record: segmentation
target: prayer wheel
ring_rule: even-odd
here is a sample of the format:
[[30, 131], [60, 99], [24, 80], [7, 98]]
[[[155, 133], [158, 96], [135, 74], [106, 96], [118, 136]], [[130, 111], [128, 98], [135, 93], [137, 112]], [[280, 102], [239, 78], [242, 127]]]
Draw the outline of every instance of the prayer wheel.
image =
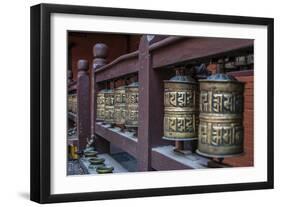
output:
[[120, 86], [114, 90], [114, 98], [115, 102], [114, 111], [114, 118], [115, 124], [120, 126], [125, 124], [126, 110], [126, 90], [125, 86]]
[[72, 95], [68, 95], [68, 110], [73, 113], [76, 113], [77, 111], [77, 95], [75, 94], [70, 94]]
[[104, 92], [105, 105], [104, 110], [104, 122], [111, 125], [112, 124], [114, 124], [114, 91], [113, 89], [109, 89]]
[[137, 128], [138, 126], [138, 106], [139, 88], [139, 84], [138, 82], [134, 82], [126, 86], [126, 109], [125, 126], [128, 128]]
[[108, 90], [104, 89], [100, 91], [97, 94], [97, 110], [96, 121], [100, 122], [104, 121], [105, 117], [105, 92]]
[[191, 76], [183, 75], [184, 69], [182, 68], [176, 68], [176, 75], [169, 80], [164, 80], [164, 134], [163, 139], [169, 140], [180, 141], [197, 140], [197, 133], [198, 107], [196, 106], [197, 98], [198, 84]]
[[215, 158], [220, 158], [229, 157], [243, 153], [243, 142], [244, 138], [243, 127], [243, 98], [244, 84], [238, 81], [232, 76], [220, 72], [213, 75], [204, 80], [199, 80], [200, 84], [200, 116], [198, 148], [197, 153], [205, 156]]

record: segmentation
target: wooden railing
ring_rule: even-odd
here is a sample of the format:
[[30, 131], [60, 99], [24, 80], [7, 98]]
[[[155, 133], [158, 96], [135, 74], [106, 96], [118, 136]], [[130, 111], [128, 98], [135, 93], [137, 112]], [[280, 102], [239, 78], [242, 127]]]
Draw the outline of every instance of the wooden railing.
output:
[[[154, 41], [148, 41], [147, 35], [143, 35], [140, 42], [138, 51], [121, 56], [110, 63], [103, 66], [98, 69], [92, 68], [92, 101], [91, 105], [92, 115], [92, 134], [96, 136], [96, 142], [98, 150], [109, 152], [110, 147], [110, 143], [127, 152], [136, 158], [138, 167], [137, 171], [158, 170], [168, 169], [167, 165], [170, 163], [173, 169], [205, 168], [208, 159], [195, 155], [196, 164], [190, 160], [185, 162], [179, 157], [165, 152], [173, 143], [162, 139], [163, 133], [163, 94], [164, 89], [163, 84], [163, 80], [169, 79], [173, 73], [171, 68], [176, 65], [197, 63], [201, 61], [208, 61], [212, 58], [216, 58], [224, 55], [240, 53], [244, 51], [247, 51], [253, 47], [253, 40], [218, 38], [184, 37], [169, 37], [155, 43], [151, 44]], [[95, 112], [96, 108], [95, 103], [97, 92], [102, 88], [102, 84], [107, 81], [123, 77], [130, 74], [137, 74], [140, 86], [139, 91], [139, 117], [138, 138], [134, 140], [129, 138], [124, 134], [113, 130], [95, 122]]]
[[[78, 73], [77, 76], [77, 80], [70, 83], [68, 89], [68, 93], [72, 94], [72, 95], [76, 101], [76, 106], [71, 107], [69, 111], [68, 109], [68, 119], [74, 122], [77, 128], [76, 137], [72, 137], [71, 140], [75, 145], [78, 145], [78, 150], [83, 150], [86, 146], [87, 142], [90, 138], [90, 83], [88, 69], [89, 69], [89, 65], [87, 61], [83, 60], [79, 60], [77, 64]], [[69, 105], [68, 108], [69, 109]]]

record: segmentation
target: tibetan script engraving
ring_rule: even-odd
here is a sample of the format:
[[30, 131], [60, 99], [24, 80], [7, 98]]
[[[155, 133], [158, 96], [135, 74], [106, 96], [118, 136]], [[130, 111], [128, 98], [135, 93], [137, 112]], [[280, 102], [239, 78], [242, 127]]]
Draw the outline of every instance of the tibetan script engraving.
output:
[[205, 144], [215, 146], [236, 145], [241, 145], [243, 142], [243, 128], [241, 125], [237, 124], [211, 124], [210, 127], [205, 123], [201, 123], [199, 127], [199, 136], [201, 144]]
[[193, 106], [194, 104], [194, 99], [193, 94], [191, 90], [186, 90], [188, 91], [169, 92], [165, 92], [165, 105], [175, 107], [184, 107]]
[[227, 92], [221, 93], [209, 92], [205, 91], [201, 91], [200, 96], [200, 110], [201, 112], [214, 113], [241, 113], [243, 110], [243, 96], [239, 94], [233, 93], [225, 93]]

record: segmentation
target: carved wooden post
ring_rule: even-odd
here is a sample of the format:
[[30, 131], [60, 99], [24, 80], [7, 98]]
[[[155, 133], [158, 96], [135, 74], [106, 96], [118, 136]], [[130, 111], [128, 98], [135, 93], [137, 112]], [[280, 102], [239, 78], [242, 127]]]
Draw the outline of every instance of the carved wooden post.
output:
[[90, 88], [89, 75], [87, 71], [89, 69], [89, 65], [87, 60], [79, 60], [77, 64], [78, 73], [77, 78], [77, 126], [78, 134], [79, 146], [79, 150], [83, 150], [86, 146], [87, 142], [90, 137], [90, 95], [89, 90]]
[[149, 46], [155, 42], [154, 38], [157, 38], [157, 36], [147, 35], [143, 35], [140, 41], [139, 50], [139, 78], [139, 117], [138, 140], [137, 154], [138, 162], [138, 171], [144, 171], [151, 170], [151, 148], [156, 146], [171, 143], [161, 139], [163, 132], [163, 109], [164, 107], [163, 102], [164, 98], [163, 93], [164, 90], [163, 85], [163, 78], [161, 74], [152, 68], [151, 56], [151, 52], [149, 50]]
[[96, 85], [95, 74], [95, 70], [107, 64], [106, 58], [108, 54], [108, 46], [102, 43], [98, 43], [93, 46], [93, 59], [92, 66], [91, 89], [91, 136], [93, 137], [95, 133], [96, 113], [96, 96], [98, 92], [100, 89], [98, 85], [97, 83]]
[[93, 46], [93, 60], [92, 65], [91, 90], [91, 137], [95, 137], [95, 147], [101, 152], [109, 152], [110, 148], [110, 143], [104, 139], [100, 138], [99, 136], [95, 135], [96, 113], [96, 98], [97, 94], [101, 89], [98, 84], [96, 84], [95, 74], [95, 70], [107, 64], [106, 58], [108, 54], [108, 48], [106, 44], [100, 43], [98, 43]]
[[138, 171], [146, 171], [150, 169], [150, 165], [151, 155], [150, 147], [151, 145], [149, 137], [150, 133], [150, 117], [151, 109], [150, 92], [149, 87], [150, 89], [151, 79], [150, 73], [151, 69], [151, 58], [148, 50], [149, 46], [148, 36], [143, 35], [140, 41], [139, 50], [139, 117], [138, 140], [138, 146], [137, 150], [138, 162]]

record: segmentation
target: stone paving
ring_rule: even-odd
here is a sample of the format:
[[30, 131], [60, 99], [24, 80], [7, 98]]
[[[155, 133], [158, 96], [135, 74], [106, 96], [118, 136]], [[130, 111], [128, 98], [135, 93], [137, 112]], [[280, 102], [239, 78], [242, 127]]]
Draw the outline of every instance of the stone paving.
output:
[[84, 174], [83, 169], [82, 169], [78, 160], [68, 160], [67, 175], [80, 175]]
[[[128, 153], [122, 152], [120, 153], [116, 153], [111, 155], [111, 157], [114, 158], [110, 160], [108, 157], [106, 160], [110, 161], [109, 165], [111, 165], [115, 162], [119, 163], [122, 167], [126, 169], [126, 171], [132, 172], [136, 172], [136, 166], [137, 164], [135, 158], [134, 158], [130, 155]], [[82, 168], [80, 163], [79, 160], [68, 160], [67, 175], [81, 175], [85, 174], [85, 173]]]

